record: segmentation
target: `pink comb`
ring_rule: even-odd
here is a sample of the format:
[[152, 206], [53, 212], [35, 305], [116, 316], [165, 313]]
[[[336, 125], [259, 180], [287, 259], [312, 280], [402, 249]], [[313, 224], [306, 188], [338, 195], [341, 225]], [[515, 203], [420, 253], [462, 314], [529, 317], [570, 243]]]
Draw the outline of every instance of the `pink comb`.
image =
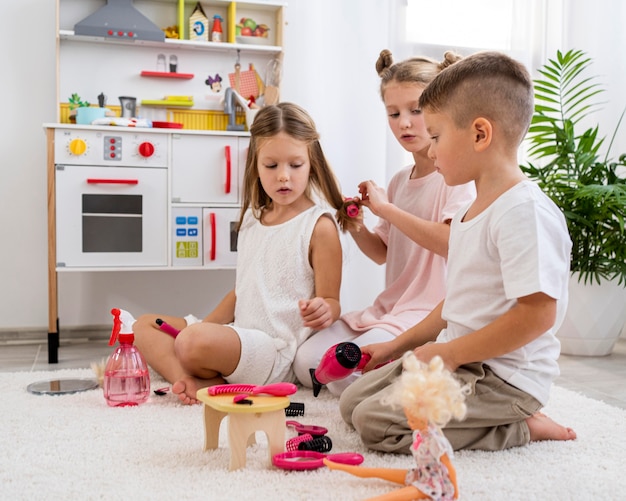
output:
[[297, 386], [291, 383], [281, 382], [263, 386], [259, 386], [246, 384], [229, 384], [212, 386], [208, 388], [208, 394], [212, 396], [223, 394], [239, 394], [244, 393], [250, 395], [268, 394], [275, 396], [285, 396], [293, 394], [297, 392]]

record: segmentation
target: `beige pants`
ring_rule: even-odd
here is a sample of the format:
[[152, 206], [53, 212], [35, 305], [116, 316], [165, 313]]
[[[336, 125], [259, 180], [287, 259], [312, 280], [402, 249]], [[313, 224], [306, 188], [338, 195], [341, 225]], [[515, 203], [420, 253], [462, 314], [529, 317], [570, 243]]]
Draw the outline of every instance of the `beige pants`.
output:
[[[469, 449], [500, 450], [527, 444], [530, 439], [529, 430], [525, 420], [541, 408], [541, 403], [528, 394], [510, 385], [493, 373], [489, 367], [481, 363], [473, 363], [458, 368], [454, 375], [464, 384], [469, 384], [472, 391], [466, 398], [467, 414], [462, 421], [452, 420], [443, 430], [454, 450]], [[390, 385], [402, 372], [401, 359], [365, 374], [346, 389], [340, 397], [340, 409], [343, 419], [355, 428], [368, 448], [379, 451], [410, 454], [409, 447], [412, 441], [412, 432], [401, 408], [395, 409], [381, 403], [381, 399], [389, 390]]]

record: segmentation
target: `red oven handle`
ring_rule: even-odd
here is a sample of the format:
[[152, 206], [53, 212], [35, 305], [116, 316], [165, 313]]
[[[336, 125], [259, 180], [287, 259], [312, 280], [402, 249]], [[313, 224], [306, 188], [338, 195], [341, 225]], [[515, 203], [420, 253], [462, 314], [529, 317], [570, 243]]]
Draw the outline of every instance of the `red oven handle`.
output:
[[226, 172], [225, 193], [228, 194], [231, 192], [231, 150], [229, 145], [225, 145]]
[[92, 178], [88, 178], [87, 181], [88, 184], [117, 184], [138, 185], [138, 179], [108, 179]]
[[215, 262], [216, 256], [216, 217], [215, 213], [211, 212], [209, 216], [210, 220], [211, 232], [211, 241], [210, 260]]

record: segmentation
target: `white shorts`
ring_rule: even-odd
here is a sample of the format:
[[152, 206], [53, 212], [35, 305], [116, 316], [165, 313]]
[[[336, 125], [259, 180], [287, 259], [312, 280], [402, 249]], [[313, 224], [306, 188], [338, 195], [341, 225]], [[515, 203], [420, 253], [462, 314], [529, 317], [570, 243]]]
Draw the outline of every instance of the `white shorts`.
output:
[[[291, 368], [291, 361], [285, 359], [276, 347], [275, 340], [265, 332], [255, 329], [248, 329], [228, 324], [240, 337], [241, 351], [239, 363], [233, 373], [223, 378], [230, 384], [245, 384], [264, 385], [272, 383], [285, 381], [290, 382], [294, 378], [290, 376]], [[198, 318], [191, 314], [184, 317], [188, 325], [201, 322]]]

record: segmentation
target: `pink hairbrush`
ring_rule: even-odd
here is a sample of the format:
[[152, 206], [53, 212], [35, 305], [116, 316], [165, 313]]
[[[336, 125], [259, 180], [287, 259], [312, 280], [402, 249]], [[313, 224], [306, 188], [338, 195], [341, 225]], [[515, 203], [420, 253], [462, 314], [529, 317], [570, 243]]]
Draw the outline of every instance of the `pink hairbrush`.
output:
[[276, 467], [289, 470], [307, 470], [316, 469], [324, 466], [323, 459], [327, 458], [332, 461], [339, 463], [353, 465], [360, 465], [364, 460], [363, 456], [357, 453], [348, 453], [326, 454], [314, 451], [301, 450], [289, 451], [273, 455], [272, 462]]
[[281, 382], [262, 386], [243, 384], [229, 384], [212, 386], [208, 388], [208, 394], [212, 396], [224, 394], [240, 394], [255, 395], [266, 394], [274, 396], [285, 396], [293, 394], [297, 392], [297, 386], [291, 383]]

